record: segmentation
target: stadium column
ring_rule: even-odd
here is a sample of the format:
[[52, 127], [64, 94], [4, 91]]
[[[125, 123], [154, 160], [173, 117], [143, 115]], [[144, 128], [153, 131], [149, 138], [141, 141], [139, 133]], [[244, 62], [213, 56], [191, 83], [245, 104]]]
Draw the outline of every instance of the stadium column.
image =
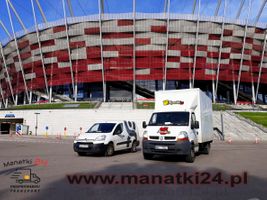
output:
[[[26, 96], [28, 103], [29, 101], [29, 97], [27, 84], [25, 78], [24, 70], [22, 64], [20, 53], [17, 40], [14, 28], [12, 19], [10, 10], [8, 1], [10, 0], [6, 0], [6, 3], [8, 14], [11, 27], [14, 39], [16, 50], [18, 58], [20, 70], [22, 75], [24, 86]], [[17, 102], [15, 99], [15, 105]], [[17, 95], [16, 93], [16, 98], [17, 98], [18, 93]]]
[[11, 82], [9, 73], [7, 67], [6, 61], [2, 45], [0, 42], [0, 53], [3, 59], [4, 68], [6, 73], [8, 84], [11, 94], [12, 99], [14, 104], [15, 104], [14, 94]]
[[71, 82], [73, 95], [74, 97], [78, 95], [76, 93], [75, 95], [74, 82], [74, 78], [73, 74], [72, 61], [70, 47], [69, 39], [68, 30], [68, 23], [67, 19], [66, 12], [65, 0], [62, 0], [63, 9], [64, 19], [65, 28], [67, 43], [67, 47], [69, 59], [70, 70], [71, 78]]
[[190, 88], [194, 88], [195, 76], [196, 67], [197, 53], [198, 42], [199, 28], [199, 24], [200, 12], [201, 0], [198, 0], [198, 6], [197, 21], [197, 27], [195, 41], [194, 57], [193, 66], [193, 70], [192, 81], [191, 79], [192, 83], [190, 83]]
[[236, 95], [234, 101], [235, 99], [235, 105], [237, 102], [240, 86], [240, 84], [242, 72], [244, 58], [244, 54], [246, 41], [248, 26], [248, 21], [250, 16], [251, 10], [251, 0], [249, 0], [249, 9], [247, 13], [245, 29], [243, 38], [243, 42], [241, 54], [241, 58], [239, 70], [238, 77], [237, 87], [236, 91]]
[[167, 78], [167, 69], [168, 53], [168, 44], [169, 32], [170, 10], [170, 0], [165, 0], [165, 8], [167, 3], [167, 14], [165, 9], [165, 19], [166, 17], [166, 13], [167, 15], [166, 25], [167, 27], [166, 34], [166, 38], [165, 55], [165, 60], [163, 74], [163, 90], [166, 90]]
[[75, 75], [74, 79], [75, 85], [74, 92], [75, 96], [74, 97], [74, 101], [77, 102], [78, 87], [77, 82], [78, 84], [78, 75], [77, 62], [79, 55], [78, 46], [76, 49], [76, 56], [75, 71]]
[[[263, 47], [263, 51], [262, 51], [260, 64], [259, 69], [260, 67], [257, 81], [256, 92], [255, 96], [256, 100], [257, 101], [259, 89], [261, 77], [263, 64], [264, 59], [266, 51], [267, 35], [267, 29], [265, 31], [265, 35]], [[267, 26], [265, 27], [267, 28]]]
[[[219, 80], [220, 68], [221, 63], [222, 51], [223, 44], [224, 34], [224, 29], [225, 23], [223, 19], [222, 21], [221, 33], [220, 40], [219, 53], [218, 62], [216, 74], [215, 92], [215, 96], [217, 97], [218, 85]], [[225, 0], [224, 3], [224, 5], [223, 18], [224, 19], [226, 11], [227, 4], [227, 0]]]
[[133, 108], [137, 107], [136, 106], [136, 51], [135, 53], [136, 49], [135, 41], [136, 35], [136, 0], [133, 0], [133, 92], [132, 90], [133, 96]]
[[[37, 21], [35, 10], [33, 2], [33, 0], [31, 0], [31, 3], [33, 15], [34, 20], [35, 28], [37, 39], [39, 51], [41, 59], [42, 65], [43, 76], [44, 76], [45, 87], [47, 95], [49, 95], [48, 90], [48, 84], [47, 79], [46, 72], [44, 64], [44, 59], [42, 50], [41, 45], [40, 39], [40, 35], [38, 26]], [[32, 98], [32, 92], [30, 94], [31, 96], [30, 101]], [[51, 102], [51, 100], [49, 97], [49, 102]]]
[[8, 108], [7, 107], [4, 97], [2, 87], [0, 82], [0, 88], [1, 100], [1, 104], [0, 109], [2, 106], [2, 102], [4, 104], [4, 108]]
[[99, 21], [100, 41], [101, 58], [102, 68], [102, 75], [103, 91], [103, 100], [105, 103], [107, 99], [106, 98], [106, 90], [105, 73], [104, 66], [103, 51], [102, 34], [102, 15], [104, 10], [103, 5], [103, 0], [98, 0], [99, 17]]

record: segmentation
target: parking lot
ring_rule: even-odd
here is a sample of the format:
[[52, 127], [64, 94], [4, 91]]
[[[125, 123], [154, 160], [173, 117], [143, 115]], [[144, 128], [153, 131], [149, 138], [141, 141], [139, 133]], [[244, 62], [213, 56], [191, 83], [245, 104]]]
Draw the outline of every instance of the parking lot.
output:
[[[141, 147], [136, 153], [120, 152], [111, 157], [93, 156], [80, 157], [73, 152], [72, 139], [40, 138], [15, 138], [0, 136], [0, 154], [1, 162], [0, 173], [1, 177], [0, 188], [0, 199], [103, 199], [224, 199], [266, 199], [267, 195], [266, 191], [267, 177], [266, 169], [267, 161], [266, 157], [267, 153], [267, 143], [260, 142], [258, 145], [253, 142], [234, 142], [230, 144], [223, 142], [213, 142], [210, 155], [199, 155], [196, 159], [194, 163], [185, 163], [182, 157], [177, 158], [171, 157], [157, 157], [153, 160], [144, 160], [142, 154]], [[17, 183], [11, 177], [16, 170], [20, 171], [25, 170], [29, 170], [40, 178], [38, 184], [32, 183]], [[38, 186], [34, 189], [30, 187], [21, 187], [21, 185]], [[90, 181], [93, 176], [94, 181]]]

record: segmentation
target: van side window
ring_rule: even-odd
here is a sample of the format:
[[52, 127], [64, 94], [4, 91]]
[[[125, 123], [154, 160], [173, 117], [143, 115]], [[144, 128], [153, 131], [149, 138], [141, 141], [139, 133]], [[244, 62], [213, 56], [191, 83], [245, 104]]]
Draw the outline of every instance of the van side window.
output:
[[133, 129], [136, 130], [136, 125], [134, 121], [133, 124]]
[[118, 135], [122, 133], [123, 131], [123, 126], [121, 122], [116, 128], [114, 131], [113, 135]]

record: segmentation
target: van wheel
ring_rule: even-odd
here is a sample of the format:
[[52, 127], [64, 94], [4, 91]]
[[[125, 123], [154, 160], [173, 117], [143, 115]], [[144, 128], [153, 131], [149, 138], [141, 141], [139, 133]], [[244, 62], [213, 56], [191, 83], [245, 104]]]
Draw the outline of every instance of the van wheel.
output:
[[137, 150], [137, 142], [135, 141], [133, 141], [131, 149], [131, 152], [136, 152]]
[[185, 160], [187, 161], [185, 162], [192, 163], [193, 163], [195, 159], [195, 153], [193, 147], [190, 151], [190, 153], [186, 156]]
[[108, 145], [105, 152], [105, 156], [112, 156], [114, 153], [114, 147], [112, 143], [108, 144]]
[[210, 143], [209, 143], [205, 145], [202, 152], [204, 152], [202, 153], [208, 155], [210, 153], [210, 149], [211, 147]]
[[78, 152], [78, 155], [81, 156], [85, 156], [87, 154], [84, 152]]
[[153, 154], [151, 154], [143, 153], [143, 158], [146, 160], [151, 160], [153, 158]]

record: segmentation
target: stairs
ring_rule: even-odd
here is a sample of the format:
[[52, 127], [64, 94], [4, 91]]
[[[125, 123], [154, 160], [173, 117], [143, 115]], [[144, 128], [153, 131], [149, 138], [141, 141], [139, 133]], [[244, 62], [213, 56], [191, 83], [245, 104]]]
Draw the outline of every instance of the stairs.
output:
[[[237, 117], [233, 113], [226, 111], [228, 112], [223, 112], [224, 135], [225, 140], [227, 140], [230, 138], [233, 140], [239, 141], [244, 140], [250, 140], [255, 141], [256, 135], [259, 139], [266, 140], [267, 140], [267, 132], [265, 132], [258, 128], [242, 120]], [[213, 128], [218, 128], [221, 132], [221, 116], [220, 112], [213, 112]], [[216, 132], [215, 130], [215, 134], [217, 134]]]

